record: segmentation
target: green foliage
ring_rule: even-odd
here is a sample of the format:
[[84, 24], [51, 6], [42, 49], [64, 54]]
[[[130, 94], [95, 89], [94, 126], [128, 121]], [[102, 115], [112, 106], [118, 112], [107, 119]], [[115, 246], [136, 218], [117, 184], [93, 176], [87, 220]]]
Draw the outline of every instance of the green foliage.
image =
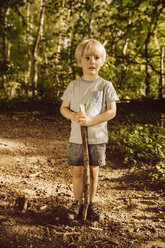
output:
[[150, 176], [157, 180], [161, 179], [165, 177], [165, 162], [163, 161], [164, 162], [160, 162], [156, 164], [155, 168], [150, 174]]
[[[17, 82], [21, 85], [20, 91], [31, 87], [33, 91], [37, 91], [39, 97], [47, 97], [53, 92], [58, 95], [62, 93], [70, 81], [81, 74], [74, 57], [74, 52], [76, 47], [81, 40], [88, 37], [99, 39], [105, 46], [107, 53], [106, 63], [102, 69], [101, 76], [108, 80], [112, 81], [121, 99], [140, 99], [144, 97], [156, 98], [160, 97], [159, 90], [161, 89], [160, 83], [160, 54], [161, 48], [165, 43], [165, 38], [163, 34], [165, 33], [165, 7], [162, 0], [146, 0], [142, 1], [120, 0], [109, 1], [105, 0], [86, 1], [74, 0], [72, 1], [68, 0], [64, 1], [50, 0], [45, 1], [45, 12], [43, 30], [39, 43], [37, 54], [37, 69], [38, 77], [36, 86], [32, 85], [32, 80], [33, 50], [39, 24], [40, 0], [30, 0], [26, 1], [22, 0], [8, 0], [0, 2], [0, 88], [4, 89], [4, 82]], [[148, 66], [148, 75], [146, 75], [146, 63]], [[164, 91], [160, 96], [164, 97]], [[22, 96], [27, 94], [22, 93]]]
[[164, 141], [165, 135], [165, 129], [163, 125], [159, 125], [155, 126], [150, 124], [141, 125], [137, 124], [135, 125], [128, 125], [122, 126], [118, 129], [110, 131], [109, 135], [110, 137], [111, 151], [118, 151], [122, 155], [123, 159], [123, 163], [128, 166], [140, 166], [144, 168], [152, 168], [151, 175], [155, 178], [159, 179], [165, 177], [165, 145]]

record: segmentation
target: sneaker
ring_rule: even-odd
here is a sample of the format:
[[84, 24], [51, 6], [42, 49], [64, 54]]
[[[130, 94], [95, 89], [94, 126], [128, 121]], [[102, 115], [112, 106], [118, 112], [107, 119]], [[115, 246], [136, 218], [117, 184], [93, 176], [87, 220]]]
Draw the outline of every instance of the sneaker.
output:
[[77, 219], [80, 218], [80, 217], [82, 213], [82, 205], [78, 205], [78, 201], [74, 203], [73, 203], [71, 207], [70, 206], [69, 210], [67, 214], [67, 218], [71, 220]]
[[88, 207], [88, 212], [87, 216], [88, 218], [96, 221], [103, 222], [105, 217], [103, 213], [101, 212], [100, 211], [97, 206], [97, 203], [90, 203]]

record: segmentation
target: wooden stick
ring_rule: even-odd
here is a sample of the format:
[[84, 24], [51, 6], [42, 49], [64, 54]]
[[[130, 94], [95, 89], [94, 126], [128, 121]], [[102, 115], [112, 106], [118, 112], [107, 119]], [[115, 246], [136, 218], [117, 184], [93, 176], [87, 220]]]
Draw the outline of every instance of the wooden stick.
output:
[[[84, 201], [82, 215], [82, 219], [85, 220], [86, 220], [88, 207], [89, 203], [89, 197], [90, 191], [89, 193], [90, 179], [89, 161], [88, 145], [87, 134], [87, 127], [85, 126], [81, 126], [81, 130], [82, 142], [83, 151], [84, 169]], [[84, 105], [80, 105], [80, 110], [83, 112], [85, 112], [85, 107]]]

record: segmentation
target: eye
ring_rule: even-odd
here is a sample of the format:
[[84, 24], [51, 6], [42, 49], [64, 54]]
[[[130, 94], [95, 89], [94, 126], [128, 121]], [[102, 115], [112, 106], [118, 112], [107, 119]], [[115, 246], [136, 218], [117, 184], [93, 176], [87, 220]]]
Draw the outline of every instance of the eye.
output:
[[91, 58], [87, 56], [86, 58], [85, 56], [85, 60], [89, 60]]
[[96, 56], [95, 59], [96, 60], [100, 59], [100, 57]]

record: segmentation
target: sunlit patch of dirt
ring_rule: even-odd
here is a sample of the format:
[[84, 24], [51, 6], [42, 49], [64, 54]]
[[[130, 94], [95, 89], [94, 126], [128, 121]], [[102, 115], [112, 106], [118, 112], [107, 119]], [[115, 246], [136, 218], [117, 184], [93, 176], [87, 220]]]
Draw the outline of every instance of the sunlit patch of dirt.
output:
[[[87, 220], [67, 221], [66, 216], [67, 210], [73, 201], [72, 170], [67, 164], [68, 142], [70, 127], [70, 122], [60, 117], [39, 117], [38, 114], [27, 115], [23, 113], [17, 113], [14, 115], [0, 115], [0, 247], [4, 248], [7, 247], [37, 248], [48, 247], [97, 247], [152, 248], [164, 248], [165, 236], [164, 212], [165, 208], [164, 199], [164, 193], [162, 188], [157, 188], [153, 189], [148, 186], [148, 182], [136, 171], [131, 171], [127, 168], [123, 168], [122, 160], [111, 153], [109, 144], [107, 150], [107, 163], [106, 167], [100, 169], [99, 180], [99, 185], [96, 199], [101, 210], [105, 213], [106, 217], [104, 224]], [[22, 205], [21, 201], [26, 201], [26, 208]]]

